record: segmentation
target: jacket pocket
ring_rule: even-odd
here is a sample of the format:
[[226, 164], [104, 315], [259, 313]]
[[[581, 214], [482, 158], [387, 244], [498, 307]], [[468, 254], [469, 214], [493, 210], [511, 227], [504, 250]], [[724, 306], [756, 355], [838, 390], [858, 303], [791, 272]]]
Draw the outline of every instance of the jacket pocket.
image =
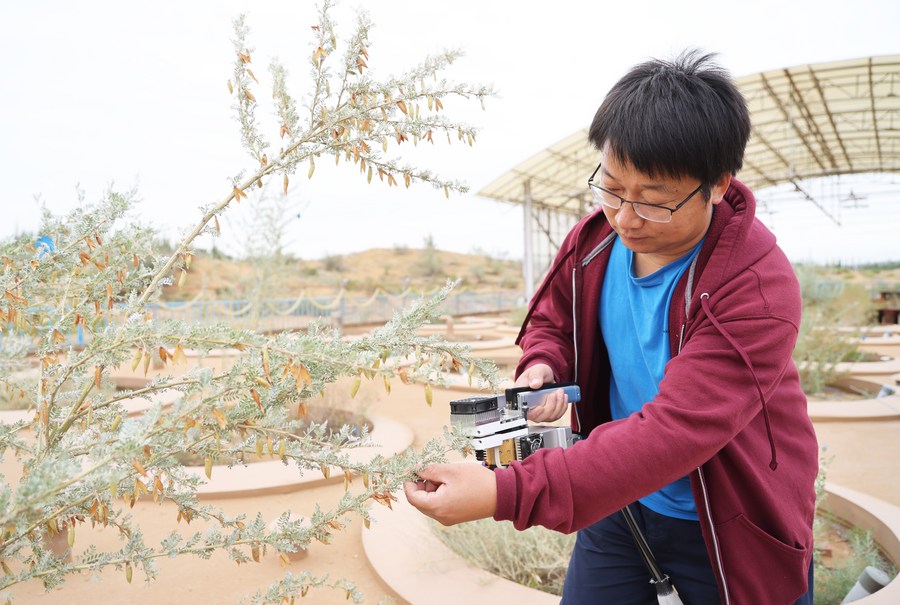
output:
[[742, 513], [716, 527], [725, 570], [725, 576], [732, 605], [790, 605], [806, 593], [809, 564], [808, 548], [788, 545], [757, 526]]

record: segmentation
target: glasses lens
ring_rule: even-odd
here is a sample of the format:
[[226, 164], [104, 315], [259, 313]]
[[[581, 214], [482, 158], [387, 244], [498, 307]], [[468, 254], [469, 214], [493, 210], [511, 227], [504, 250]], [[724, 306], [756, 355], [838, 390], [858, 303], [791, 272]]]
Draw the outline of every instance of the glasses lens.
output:
[[670, 222], [672, 218], [672, 213], [666, 208], [637, 204], [633, 205], [637, 215], [646, 220], [654, 222], [665, 223]]
[[622, 203], [620, 199], [605, 191], [591, 184], [590, 189], [595, 201], [603, 204], [613, 209], [619, 209]]

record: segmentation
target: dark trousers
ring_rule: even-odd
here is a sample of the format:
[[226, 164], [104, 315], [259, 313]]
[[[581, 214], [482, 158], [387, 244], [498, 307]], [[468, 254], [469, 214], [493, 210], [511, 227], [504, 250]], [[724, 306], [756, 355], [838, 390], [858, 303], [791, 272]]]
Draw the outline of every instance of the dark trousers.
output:
[[[634, 543], [633, 538], [621, 513], [616, 513], [578, 532], [575, 545], [566, 576], [561, 605], [657, 605], [656, 591], [650, 581], [650, 574]], [[701, 533], [699, 522], [682, 520], [658, 514], [638, 503], [629, 506], [660, 567], [670, 578], [685, 605], [718, 605], [720, 601], [712, 568]], [[810, 567], [809, 590], [795, 605], [813, 605], [812, 567]]]

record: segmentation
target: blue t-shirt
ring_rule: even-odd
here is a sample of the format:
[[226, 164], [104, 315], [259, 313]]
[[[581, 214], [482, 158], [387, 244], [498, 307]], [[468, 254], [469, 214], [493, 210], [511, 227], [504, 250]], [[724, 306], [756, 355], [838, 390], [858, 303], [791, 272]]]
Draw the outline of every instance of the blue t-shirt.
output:
[[[599, 312], [600, 326], [611, 364], [610, 403], [613, 420], [621, 419], [641, 410], [645, 402], [651, 401], [658, 392], [666, 364], [670, 359], [668, 313], [673, 291], [678, 281], [699, 251], [702, 240], [685, 256], [644, 277], [635, 277], [633, 270], [633, 252], [616, 239], [613, 245], [603, 284]], [[686, 476], [639, 500], [643, 505], [660, 514], [682, 519], [697, 520], [696, 506], [691, 491], [689, 478]]]

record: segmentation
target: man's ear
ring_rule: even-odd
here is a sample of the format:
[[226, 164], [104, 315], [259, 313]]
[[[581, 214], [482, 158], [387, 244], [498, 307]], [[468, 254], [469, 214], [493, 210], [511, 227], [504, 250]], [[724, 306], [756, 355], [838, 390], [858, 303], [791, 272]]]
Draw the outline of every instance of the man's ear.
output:
[[725, 193], [729, 187], [733, 176], [731, 173], [725, 173], [720, 177], [712, 187], [710, 191], [710, 200], [713, 205], [720, 203], [723, 199]]

